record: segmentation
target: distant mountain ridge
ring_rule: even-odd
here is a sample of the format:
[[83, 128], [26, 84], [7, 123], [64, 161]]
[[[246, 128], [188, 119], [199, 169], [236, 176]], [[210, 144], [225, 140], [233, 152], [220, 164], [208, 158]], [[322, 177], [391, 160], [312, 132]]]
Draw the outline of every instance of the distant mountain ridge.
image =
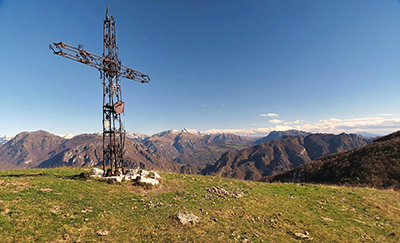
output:
[[[198, 173], [203, 164], [215, 162], [219, 158], [221, 154], [227, 151], [234, 151], [247, 147], [255, 141], [251, 138], [243, 137], [231, 134], [203, 134], [192, 130], [184, 129], [182, 131], [176, 130], [163, 131], [152, 136], [138, 133], [127, 133], [126, 148], [126, 153], [125, 158], [130, 165], [140, 166], [148, 168], [162, 168], [166, 170], [171, 170], [179, 172], [185, 172]], [[70, 135], [64, 136], [55, 135], [45, 131], [40, 130], [33, 132], [23, 132], [17, 135], [6, 143], [0, 146], [0, 169], [27, 168], [42, 167], [42, 168], [62, 166], [70, 166], [87, 167], [99, 165], [102, 160], [102, 140], [101, 133], [91, 134], [84, 134], [73, 136]], [[173, 158], [176, 162], [172, 161]]]
[[259, 144], [263, 142], [268, 142], [281, 139], [286, 136], [296, 136], [300, 135], [303, 136], [307, 136], [311, 134], [312, 133], [296, 130], [288, 130], [286, 131], [274, 131], [270, 132], [267, 136], [260, 139], [256, 141], [256, 144]]
[[[39, 167], [43, 168], [63, 166], [90, 167], [98, 165], [102, 165], [102, 138], [101, 134], [83, 134], [75, 136], [69, 140], [44, 131], [40, 130], [35, 132], [24, 132], [17, 135], [12, 139], [6, 143], [0, 146], [0, 169], [34, 168]], [[168, 171], [175, 171], [179, 172], [181, 165], [156, 154], [146, 148], [144, 145], [132, 140], [126, 140], [125, 156], [128, 166], [135, 167], [162, 169]]]
[[392, 188], [400, 191], [400, 130], [386, 136], [376, 139], [373, 143], [360, 148], [327, 156], [304, 164], [296, 168], [274, 175], [262, 178], [262, 181], [271, 182], [298, 182], [315, 183], [372, 187], [381, 188]]
[[255, 146], [235, 152], [227, 152], [215, 163], [206, 167], [202, 172], [203, 174], [221, 176], [232, 178], [248, 180], [258, 180], [266, 176], [271, 175], [288, 170], [310, 161], [329, 154], [340, 152], [367, 145], [370, 141], [362, 138], [354, 134], [347, 134], [343, 133], [338, 135], [330, 134], [313, 134], [306, 136], [299, 135], [297, 136], [286, 136], [279, 140], [275, 140], [268, 142], [261, 143]]
[[170, 130], [161, 132], [153, 135], [142, 142], [149, 149], [169, 159], [179, 162], [180, 164], [184, 164], [200, 166], [215, 162], [225, 151], [236, 151], [247, 147], [253, 144], [255, 140], [251, 138], [232, 134], [221, 133], [219, 134], [205, 134], [197, 132], [191, 132], [186, 129], [181, 131], [177, 130]]

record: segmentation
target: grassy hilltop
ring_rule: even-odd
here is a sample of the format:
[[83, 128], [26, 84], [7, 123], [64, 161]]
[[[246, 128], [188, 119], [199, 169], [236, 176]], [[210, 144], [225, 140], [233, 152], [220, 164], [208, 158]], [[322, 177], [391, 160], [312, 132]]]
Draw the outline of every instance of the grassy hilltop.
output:
[[[170, 173], [161, 173], [163, 180], [160, 186], [153, 188], [147, 188], [127, 182], [117, 185], [85, 178], [82, 173], [87, 173], [89, 169], [77, 168], [58, 168], [5, 171], [0, 171], [0, 230], [1, 242], [137, 242], [294, 242], [303, 241], [326, 242], [400, 242], [400, 193], [395, 191], [363, 188], [350, 188], [308, 184], [264, 183], [196, 175], [185, 175]], [[195, 225], [181, 225], [175, 217], [179, 211], [194, 213], [201, 221]], [[229, 193], [225, 195], [214, 192], [216, 187]]]

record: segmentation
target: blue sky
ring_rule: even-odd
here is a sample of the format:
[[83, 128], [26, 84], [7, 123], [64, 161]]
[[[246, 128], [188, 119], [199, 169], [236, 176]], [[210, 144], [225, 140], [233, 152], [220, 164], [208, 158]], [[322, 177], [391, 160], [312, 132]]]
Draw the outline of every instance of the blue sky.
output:
[[0, 0], [0, 51], [0, 99], [3, 109], [0, 119], [0, 135], [11, 135], [24, 131], [45, 130], [56, 134], [101, 132], [102, 116], [102, 87], [99, 72], [94, 68], [54, 55], [48, 47], [49, 43], [62, 41], [74, 46], [83, 45], [85, 50], [101, 55], [103, 23], [107, 4], [117, 23], [117, 43], [123, 64], [149, 75], [152, 82], [143, 84], [124, 79], [122, 83], [123, 100], [126, 104], [125, 115], [127, 131], [153, 134], [164, 130], [185, 128], [211, 132], [230, 132], [247, 135], [265, 136], [272, 130], [300, 129], [305, 131], [334, 133], [363, 131], [378, 134], [386, 134], [400, 129], [400, 2], [393, 0], [326, 0], [217, 1], [160, 1], [102, 1], [27, 1]]

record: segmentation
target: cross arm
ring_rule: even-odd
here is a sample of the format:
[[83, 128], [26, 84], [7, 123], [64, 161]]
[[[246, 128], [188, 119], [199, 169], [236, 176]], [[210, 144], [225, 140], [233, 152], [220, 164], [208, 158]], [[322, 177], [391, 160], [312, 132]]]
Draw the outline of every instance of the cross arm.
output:
[[57, 43], [49, 44], [49, 48], [52, 50], [54, 54], [62, 56], [66, 58], [86, 64], [93, 67], [97, 69], [101, 72], [114, 72], [122, 78], [127, 78], [139, 82], [144, 83], [148, 83], [150, 80], [149, 76], [140, 72], [123, 65], [118, 61], [112, 60], [108, 58], [100, 56], [84, 50], [81, 46], [77, 48], [68, 44], [61, 42]]

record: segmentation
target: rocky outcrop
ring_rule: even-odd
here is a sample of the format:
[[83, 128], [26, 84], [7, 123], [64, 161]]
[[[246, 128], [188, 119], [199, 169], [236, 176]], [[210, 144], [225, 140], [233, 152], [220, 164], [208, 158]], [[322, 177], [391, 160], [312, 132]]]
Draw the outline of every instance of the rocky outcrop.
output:
[[180, 224], [187, 225], [187, 224], [194, 225], [199, 222], [200, 222], [200, 220], [197, 216], [192, 213], [186, 212], [178, 212], [176, 216], [177, 219]]
[[133, 181], [138, 183], [142, 183], [152, 185], [154, 186], [160, 184], [159, 180], [163, 178], [156, 172], [154, 171], [149, 171], [142, 169], [136, 168], [138, 169], [128, 169], [124, 174], [113, 176], [104, 176], [105, 174], [103, 170], [97, 168], [93, 168], [91, 178], [106, 181], [110, 183], [119, 183], [123, 181]]

